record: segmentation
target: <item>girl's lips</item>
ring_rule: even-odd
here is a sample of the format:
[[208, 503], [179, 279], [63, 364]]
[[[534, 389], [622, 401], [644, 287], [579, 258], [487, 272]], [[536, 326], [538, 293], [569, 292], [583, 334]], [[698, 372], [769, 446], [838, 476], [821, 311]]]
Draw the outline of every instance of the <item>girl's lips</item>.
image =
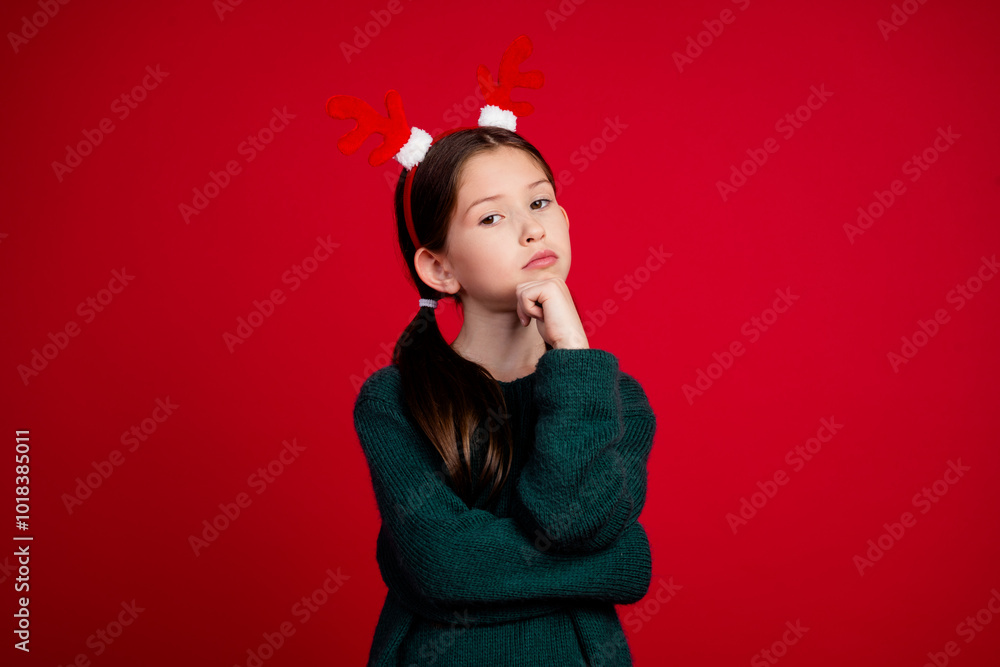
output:
[[557, 261], [557, 257], [554, 255], [550, 255], [545, 257], [534, 260], [528, 264], [523, 268], [527, 269], [540, 268], [551, 265]]

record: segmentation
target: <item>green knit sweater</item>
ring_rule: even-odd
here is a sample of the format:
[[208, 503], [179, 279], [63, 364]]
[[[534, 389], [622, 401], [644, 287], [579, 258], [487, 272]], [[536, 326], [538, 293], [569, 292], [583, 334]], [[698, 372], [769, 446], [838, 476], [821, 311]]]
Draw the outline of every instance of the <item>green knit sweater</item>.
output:
[[[395, 364], [381, 368], [364, 381], [354, 408], [355, 427], [370, 470], [374, 493], [382, 522], [376, 545], [376, 559], [388, 591], [374, 634], [368, 666], [490, 666], [632, 665], [631, 654], [614, 605], [634, 603], [647, 593], [652, 575], [649, 540], [637, 520], [646, 498], [646, 466], [656, 426], [655, 416], [639, 382], [619, 370], [616, 356], [598, 349], [547, 349], [530, 375], [500, 384], [507, 403], [507, 415], [497, 408], [492, 419], [511, 419], [514, 449], [513, 467], [497, 503], [487, 511], [484, 492], [471, 508], [450, 489], [441, 457], [417, 425], [403, 399], [399, 371]], [[472, 457], [477, 473], [484, 458]]]

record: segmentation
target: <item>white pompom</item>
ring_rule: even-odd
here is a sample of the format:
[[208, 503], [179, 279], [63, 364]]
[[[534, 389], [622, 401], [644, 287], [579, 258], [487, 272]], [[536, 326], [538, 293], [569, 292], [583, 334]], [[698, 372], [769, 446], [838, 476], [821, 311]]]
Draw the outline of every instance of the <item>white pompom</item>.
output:
[[432, 137], [425, 131], [415, 127], [410, 127], [411, 132], [407, 141], [394, 157], [404, 168], [411, 169], [422, 161], [428, 150], [432, 142]]
[[482, 108], [478, 123], [479, 126], [495, 126], [504, 128], [514, 132], [516, 127], [516, 117], [511, 111], [502, 109], [494, 105], [487, 105]]

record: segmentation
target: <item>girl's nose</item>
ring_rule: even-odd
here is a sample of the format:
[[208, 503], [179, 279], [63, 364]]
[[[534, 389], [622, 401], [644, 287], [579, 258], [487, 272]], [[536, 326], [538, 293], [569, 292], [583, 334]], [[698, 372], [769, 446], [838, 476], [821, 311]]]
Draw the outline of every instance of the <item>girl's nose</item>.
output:
[[544, 228], [540, 222], [534, 217], [525, 213], [521, 213], [522, 218], [521, 222], [522, 226], [522, 236], [525, 241], [530, 240], [536, 241], [544, 237]]

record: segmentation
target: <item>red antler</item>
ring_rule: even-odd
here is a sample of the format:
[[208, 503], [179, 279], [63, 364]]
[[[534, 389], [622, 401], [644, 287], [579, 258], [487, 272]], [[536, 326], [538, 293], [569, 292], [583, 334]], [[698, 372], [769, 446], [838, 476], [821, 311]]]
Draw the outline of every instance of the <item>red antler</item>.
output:
[[354, 96], [338, 95], [330, 97], [327, 103], [327, 112], [331, 117], [339, 119], [355, 119], [358, 124], [338, 141], [338, 147], [344, 154], [349, 155], [355, 152], [367, 138], [376, 133], [383, 136], [383, 142], [370, 153], [369, 162], [372, 166], [378, 166], [394, 156], [406, 143], [410, 135], [410, 129], [406, 121], [399, 92], [390, 89], [386, 95], [385, 102], [389, 118], [383, 117], [364, 101]]
[[509, 45], [502, 57], [499, 70], [499, 84], [494, 83], [488, 68], [484, 65], [480, 65], [477, 72], [479, 83], [487, 104], [511, 111], [516, 116], [526, 116], [534, 111], [533, 105], [527, 102], [515, 102], [510, 99], [510, 94], [515, 87], [538, 89], [543, 85], [544, 78], [542, 72], [535, 70], [524, 72], [519, 71], [520, 64], [532, 53], [532, 43], [526, 35], [521, 35]]

